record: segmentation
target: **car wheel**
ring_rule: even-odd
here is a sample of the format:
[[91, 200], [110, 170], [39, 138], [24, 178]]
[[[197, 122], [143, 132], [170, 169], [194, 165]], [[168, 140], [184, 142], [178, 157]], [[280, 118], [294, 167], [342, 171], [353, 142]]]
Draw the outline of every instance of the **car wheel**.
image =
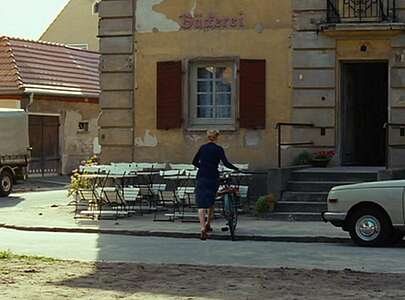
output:
[[351, 216], [349, 220], [349, 232], [352, 239], [357, 245], [362, 246], [381, 246], [389, 242], [392, 236], [393, 231], [391, 223], [387, 216], [382, 212], [376, 209], [360, 209], [354, 212]]
[[3, 171], [0, 175], [0, 197], [6, 197], [11, 193], [13, 185], [13, 175], [8, 171]]

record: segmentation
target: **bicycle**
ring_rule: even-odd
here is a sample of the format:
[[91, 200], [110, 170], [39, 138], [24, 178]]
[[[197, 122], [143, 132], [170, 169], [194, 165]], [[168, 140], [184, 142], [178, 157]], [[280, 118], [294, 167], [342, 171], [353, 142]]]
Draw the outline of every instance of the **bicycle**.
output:
[[[233, 172], [224, 173], [222, 178], [220, 179], [220, 183], [224, 188], [218, 192], [218, 198], [216, 199], [222, 200], [222, 214], [224, 218], [227, 222], [226, 226], [222, 228], [222, 231], [229, 231], [232, 242], [236, 240], [235, 234], [238, 221], [238, 209], [240, 205], [240, 195], [239, 191], [240, 181], [240, 177], [238, 180], [237, 174], [244, 174], [250, 176], [254, 174], [261, 175], [266, 175], [266, 172], [239, 171]], [[232, 181], [234, 178], [236, 181], [234, 184]]]
[[232, 179], [230, 174], [225, 174], [223, 178], [220, 180], [221, 184], [224, 188], [217, 193], [218, 197], [216, 198], [222, 201], [222, 214], [224, 218], [227, 222], [226, 227], [222, 227], [222, 231], [229, 231], [232, 242], [235, 240], [235, 233], [237, 225], [238, 217], [238, 212], [239, 202], [238, 204], [239, 196], [239, 191], [237, 187], [232, 187], [231, 183]]

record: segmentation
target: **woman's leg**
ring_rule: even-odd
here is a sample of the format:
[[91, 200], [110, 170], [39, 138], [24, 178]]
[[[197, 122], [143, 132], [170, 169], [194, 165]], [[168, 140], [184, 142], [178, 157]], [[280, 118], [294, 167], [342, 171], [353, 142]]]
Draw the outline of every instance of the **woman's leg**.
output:
[[198, 210], [199, 214], [199, 218], [201, 229], [201, 231], [205, 230], [206, 218], [206, 210], [207, 209], [203, 208]]
[[213, 219], [214, 211], [214, 206], [213, 206], [209, 208], [208, 211], [208, 215], [207, 220], [206, 227], [210, 227], [211, 223]]

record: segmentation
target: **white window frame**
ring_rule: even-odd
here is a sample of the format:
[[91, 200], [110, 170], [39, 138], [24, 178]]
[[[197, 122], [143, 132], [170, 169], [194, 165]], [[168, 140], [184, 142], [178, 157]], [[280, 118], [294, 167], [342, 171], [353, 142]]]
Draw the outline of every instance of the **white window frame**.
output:
[[78, 49], [84, 50], [88, 50], [88, 46], [89, 48], [88, 44], [67, 44], [68, 47]]
[[[187, 117], [188, 123], [187, 130], [206, 130], [212, 128], [223, 130], [236, 130], [236, 117], [238, 113], [238, 81], [238, 59], [234, 58], [205, 58], [203, 59], [196, 59], [188, 60], [186, 64], [188, 76], [187, 75], [186, 86], [187, 92], [186, 107]], [[197, 119], [197, 71], [199, 67], [210, 67], [208, 66], [219, 67], [232, 67], [232, 80], [231, 103], [231, 118], [227, 119], [213, 119], [209, 118], [205, 119]]]

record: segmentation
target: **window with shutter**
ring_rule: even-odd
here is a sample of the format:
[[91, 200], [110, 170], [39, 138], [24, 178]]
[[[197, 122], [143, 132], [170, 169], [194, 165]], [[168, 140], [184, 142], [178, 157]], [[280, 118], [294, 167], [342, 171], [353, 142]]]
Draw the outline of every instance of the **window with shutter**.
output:
[[181, 128], [182, 122], [182, 66], [181, 61], [170, 61], [168, 62], [158, 62], [157, 65], [157, 129], [166, 129]]
[[190, 93], [189, 102], [189, 125], [193, 128], [210, 128], [215, 127], [227, 129], [234, 128], [235, 122], [236, 86], [236, 82], [235, 61], [196, 61], [189, 64], [189, 73]]
[[240, 128], [257, 129], [264, 129], [266, 126], [266, 60], [240, 60]]

